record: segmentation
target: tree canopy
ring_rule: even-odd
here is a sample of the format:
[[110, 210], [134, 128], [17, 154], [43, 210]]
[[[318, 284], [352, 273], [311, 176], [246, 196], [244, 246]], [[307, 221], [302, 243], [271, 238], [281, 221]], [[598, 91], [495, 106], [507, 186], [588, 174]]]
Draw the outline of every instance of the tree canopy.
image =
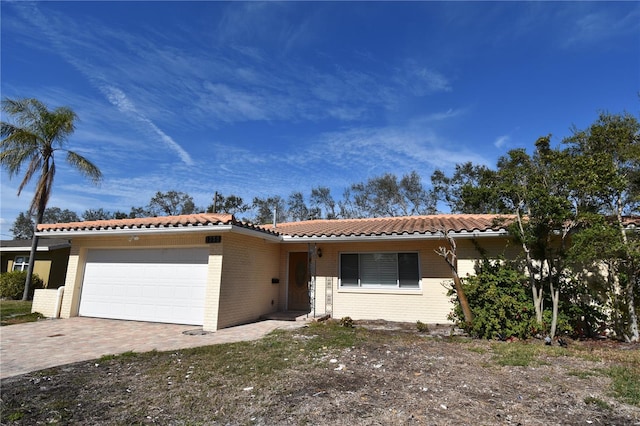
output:
[[[82, 155], [66, 148], [66, 142], [75, 129], [76, 113], [68, 107], [59, 107], [51, 111], [41, 102], [36, 99], [7, 99], [2, 100], [2, 109], [14, 122], [2, 121], [0, 125], [0, 165], [5, 168], [11, 178], [21, 173], [24, 166], [26, 170], [18, 187], [18, 196], [34, 176], [37, 180], [28, 216], [35, 215], [35, 225], [42, 223], [47, 204], [51, 195], [56, 169], [55, 152], [65, 152], [66, 161], [76, 170], [95, 183], [101, 181], [102, 175], [98, 167]], [[38, 239], [34, 234], [33, 238], [23, 300], [28, 298]]]

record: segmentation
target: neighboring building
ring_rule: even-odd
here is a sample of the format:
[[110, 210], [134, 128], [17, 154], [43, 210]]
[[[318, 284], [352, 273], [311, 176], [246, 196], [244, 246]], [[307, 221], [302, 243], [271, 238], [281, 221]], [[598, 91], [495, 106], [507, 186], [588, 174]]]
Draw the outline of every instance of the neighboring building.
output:
[[[41, 239], [38, 245], [34, 268], [34, 273], [38, 275], [43, 281], [45, 288], [54, 289], [64, 285], [65, 282], [71, 244], [68, 239]], [[31, 247], [31, 240], [2, 240], [0, 243], [0, 273], [11, 271], [26, 271], [28, 267]]]
[[71, 239], [72, 243], [61, 311], [61, 317], [83, 316], [202, 325], [205, 330], [214, 330], [256, 320], [266, 314], [282, 311], [298, 311], [316, 316], [329, 314], [337, 318], [349, 316], [355, 319], [379, 319], [446, 324], [452, 307], [445, 283], [452, 277], [449, 267], [435, 251], [445, 243], [444, 233], [451, 235], [457, 242], [457, 265], [460, 275], [471, 273], [479, 254], [475, 243], [491, 254], [516, 253], [519, 247], [512, 247], [504, 222], [509, 217], [490, 215], [440, 215], [348, 220], [321, 220], [261, 226], [244, 223], [227, 214], [196, 214], [192, 215], [39, 225], [38, 234], [43, 242], [51, 238]]

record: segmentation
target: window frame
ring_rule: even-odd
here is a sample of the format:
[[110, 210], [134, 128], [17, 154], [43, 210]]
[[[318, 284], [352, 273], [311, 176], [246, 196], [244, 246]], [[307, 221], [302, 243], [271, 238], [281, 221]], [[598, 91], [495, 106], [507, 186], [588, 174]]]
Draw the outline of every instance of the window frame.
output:
[[[406, 251], [387, 251], [355, 252], [347, 251], [339, 253], [338, 278], [338, 290], [375, 290], [422, 291], [422, 278], [420, 256], [420, 252], [416, 250], [408, 250]], [[386, 256], [391, 255], [395, 255], [395, 265], [396, 269], [395, 274], [395, 285], [384, 284], [366, 283], [362, 283], [362, 271], [363, 263], [361, 259], [362, 256], [375, 256], [377, 255]], [[416, 265], [416, 271], [409, 271], [410, 274], [417, 273], [417, 285], [401, 285], [401, 281], [407, 277], [407, 271], [402, 272], [400, 268], [401, 264], [401, 255], [415, 255]], [[355, 256], [357, 260], [357, 265], [353, 265], [353, 257], [350, 264], [347, 277], [343, 272], [344, 260], [344, 256]], [[345, 278], [349, 279], [350, 283], [345, 285]], [[355, 272], [358, 276], [353, 276]]]
[[[29, 256], [16, 256], [13, 263], [12, 267], [12, 271], [25, 271], [28, 269], [29, 263]], [[24, 259], [20, 262], [18, 262], [18, 259]], [[20, 269], [16, 269], [19, 265]]]

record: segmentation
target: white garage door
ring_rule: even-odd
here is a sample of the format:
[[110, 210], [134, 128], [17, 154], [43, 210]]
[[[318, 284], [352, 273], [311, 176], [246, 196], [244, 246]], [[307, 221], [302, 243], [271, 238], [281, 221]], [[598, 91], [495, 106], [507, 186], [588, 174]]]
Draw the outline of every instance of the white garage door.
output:
[[208, 257], [208, 249], [163, 249], [89, 250], [86, 264], [81, 296], [79, 313], [81, 316], [197, 325], [203, 325], [204, 317], [204, 301], [206, 288]]

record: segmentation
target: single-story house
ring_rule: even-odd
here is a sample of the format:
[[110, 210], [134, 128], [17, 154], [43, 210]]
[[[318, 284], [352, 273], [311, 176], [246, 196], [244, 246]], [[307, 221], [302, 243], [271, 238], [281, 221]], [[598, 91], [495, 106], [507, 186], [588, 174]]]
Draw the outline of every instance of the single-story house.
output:
[[[40, 241], [37, 248], [35, 259], [34, 271], [43, 281], [44, 288], [55, 289], [65, 284], [67, 267], [71, 245], [69, 239], [49, 238]], [[0, 241], [0, 273], [15, 271], [26, 271], [29, 265], [30, 252], [32, 240], [4, 240]]]
[[59, 303], [61, 317], [82, 316], [201, 325], [210, 331], [256, 320], [267, 314], [283, 311], [297, 311], [315, 316], [330, 315], [336, 318], [371, 319], [433, 323], [447, 323], [452, 306], [444, 283], [451, 280], [451, 270], [436, 250], [447, 243], [444, 234], [452, 236], [457, 244], [457, 267], [461, 276], [472, 272], [479, 254], [475, 243], [494, 255], [519, 248], [512, 245], [507, 231], [495, 215], [440, 215], [340, 220], [317, 220], [258, 226], [240, 221], [228, 214], [196, 214], [191, 215], [39, 225], [37, 234], [45, 241], [50, 238], [72, 240], [63, 298]]

